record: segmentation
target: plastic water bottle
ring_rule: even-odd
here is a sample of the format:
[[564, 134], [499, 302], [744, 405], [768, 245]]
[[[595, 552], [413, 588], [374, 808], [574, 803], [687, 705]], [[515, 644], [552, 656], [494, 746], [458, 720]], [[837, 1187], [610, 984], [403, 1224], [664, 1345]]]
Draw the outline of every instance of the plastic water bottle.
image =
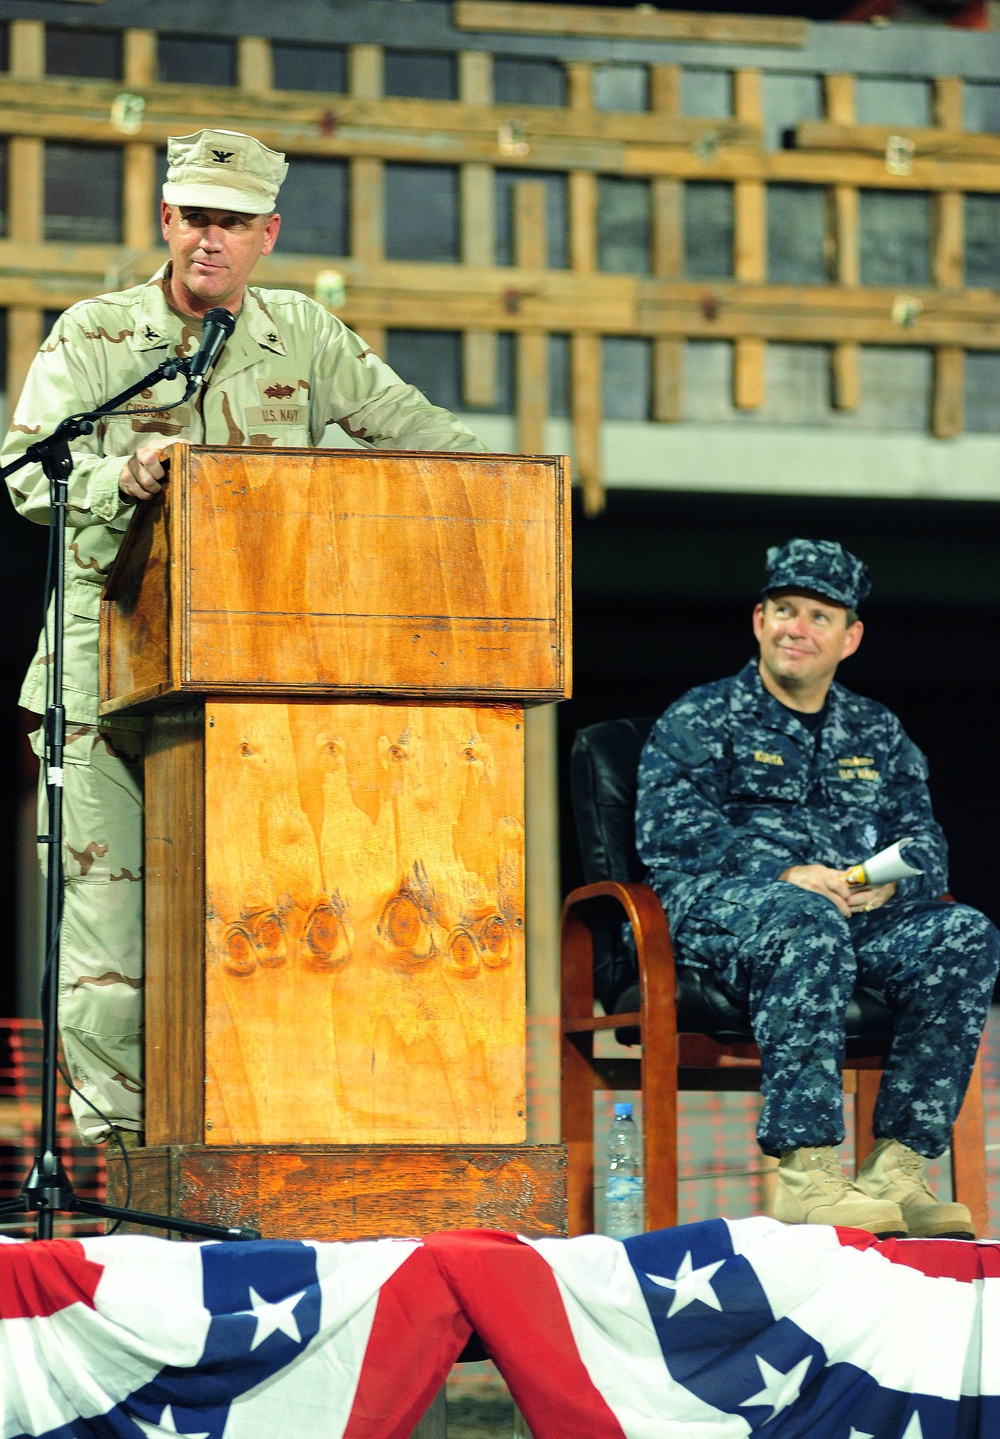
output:
[[633, 1118], [633, 1106], [627, 1102], [614, 1105], [614, 1121], [610, 1130], [608, 1148], [608, 1164], [605, 1193], [606, 1207], [606, 1232], [609, 1237], [622, 1239], [641, 1234], [644, 1227], [644, 1199], [640, 1139], [639, 1133]]

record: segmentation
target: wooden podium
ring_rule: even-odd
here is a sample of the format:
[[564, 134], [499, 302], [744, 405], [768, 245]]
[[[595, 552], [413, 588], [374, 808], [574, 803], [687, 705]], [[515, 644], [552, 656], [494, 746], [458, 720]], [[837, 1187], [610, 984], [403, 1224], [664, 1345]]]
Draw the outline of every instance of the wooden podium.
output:
[[[569, 694], [569, 475], [561, 457], [172, 446], [163, 497], [139, 508], [105, 589], [101, 622], [101, 716], [146, 714], [146, 1145], [133, 1155], [135, 1203], [223, 1223], [257, 1223], [267, 1235], [355, 1238], [477, 1223], [555, 1234], [565, 1226], [562, 1146], [525, 1146], [524, 824], [524, 705]], [[110, 1190], [121, 1199], [123, 1171], [109, 1155]]]

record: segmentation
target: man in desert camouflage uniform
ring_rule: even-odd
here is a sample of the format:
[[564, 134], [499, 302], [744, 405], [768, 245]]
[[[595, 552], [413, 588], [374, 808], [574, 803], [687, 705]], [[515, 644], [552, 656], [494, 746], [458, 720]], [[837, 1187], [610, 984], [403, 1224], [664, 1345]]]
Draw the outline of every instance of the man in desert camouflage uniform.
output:
[[[197, 397], [173, 411], [138, 413], [180, 398], [185, 381], [164, 382], [129, 403], [127, 414], [101, 421], [94, 434], [73, 444], [75, 467], [69, 485], [66, 585], [65, 915], [63, 923], [59, 1019], [64, 1049], [76, 1086], [120, 1129], [138, 1135], [142, 1128], [142, 723], [124, 719], [98, 724], [98, 618], [101, 589], [137, 503], [148, 502], [166, 482], [158, 451], [169, 441], [265, 447], [321, 445], [327, 425], [335, 424], [365, 445], [418, 450], [483, 450], [481, 443], [455, 418], [405, 383], [329, 311], [301, 293], [247, 287], [256, 260], [273, 249], [280, 226], [275, 199], [288, 168], [282, 156], [243, 133], [203, 131], [169, 141], [161, 223], [171, 260], [146, 284], [75, 305], [55, 325], [29, 372], [2, 454], [8, 462], [70, 413], [92, 409], [137, 381], [168, 356], [191, 356], [200, 344], [203, 317], [212, 307], [223, 306], [236, 316], [236, 327]], [[39, 466], [12, 475], [10, 487], [16, 509], [39, 524], [49, 523], [49, 486]], [[38, 715], [44, 711], [49, 658], [43, 638], [22, 689], [21, 704]], [[74, 1094], [73, 1110], [83, 1137], [95, 1142], [108, 1136], [107, 1124]], [[38, 826], [47, 826], [43, 783]], [[35, 731], [33, 747], [42, 754], [41, 730]]]
[[[864, 630], [855, 610], [870, 590], [866, 566], [834, 542], [795, 539], [768, 552], [768, 581], [753, 617], [760, 658], [734, 677], [693, 690], [668, 709], [651, 732], [640, 766], [636, 830], [639, 853], [665, 906], [679, 960], [711, 970], [728, 993], [748, 1007], [761, 1055], [763, 1106], [757, 1134], [764, 1153], [780, 1157], [775, 1215], [786, 1222], [843, 1224], [886, 1234], [972, 1236], [971, 1217], [964, 1205], [936, 1201], [923, 1178], [923, 1160], [943, 1153], [968, 1084], [997, 973], [1000, 937], [985, 915], [939, 898], [948, 888], [946, 844], [930, 808], [925, 759], [890, 711], [833, 683], [839, 662], [856, 651]], [[894, 1034], [874, 1114], [875, 1149], [853, 1185], [842, 1172], [834, 1147], [844, 1139], [841, 1075], [846, 1007], [858, 982], [884, 992], [895, 1009]], [[906, 836], [914, 839], [906, 860], [924, 873], [875, 888], [851, 888], [844, 870]]]

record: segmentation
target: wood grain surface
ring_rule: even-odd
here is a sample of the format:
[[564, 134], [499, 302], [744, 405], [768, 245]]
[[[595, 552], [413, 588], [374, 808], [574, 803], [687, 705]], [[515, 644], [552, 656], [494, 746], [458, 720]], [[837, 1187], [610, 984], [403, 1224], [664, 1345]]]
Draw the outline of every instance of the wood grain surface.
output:
[[146, 505], [128, 535], [105, 592], [103, 712], [139, 707], [188, 692], [393, 695], [517, 701], [562, 698], [569, 688], [569, 481], [566, 462], [558, 457], [509, 457], [481, 454], [222, 449], [172, 446], [169, 502]]
[[524, 1140], [525, 1002], [523, 919], [523, 711], [519, 708], [212, 701], [207, 704], [205, 729], [206, 1009], [205, 1139], [208, 1143], [345, 1142], [507, 1143]]
[[638, 39], [804, 47], [809, 33], [806, 21], [796, 17], [764, 17], [735, 14], [703, 14], [638, 7], [628, 9], [560, 4], [518, 3], [514, 0], [456, 0], [453, 13], [455, 27], [466, 30], [597, 37], [612, 39]]
[[169, 610], [168, 593], [171, 548], [170, 527], [172, 491], [167, 486], [160, 501], [144, 507], [140, 516], [134, 517], [120, 553], [121, 564], [116, 573], [114, 601], [101, 602], [101, 697], [165, 694], [171, 687], [171, 640], [168, 621]]
[[[475, 1146], [320, 1146], [242, 1147], [165, 1146], [132, 1151], [134, 1206], [224, 1225], [254, 1225], [268, 1238], [346, 1240], [421, 1235], [451, 1228], [497, 1228], [536, 1237], [558, 1236], [566, 1233], [566, 1151], [563, 1145]], [[125, 1197], [124, 1167], [119, 1154], [108, 1153], [108, 1201], [121, 1204]]]
[[175, 708], [152, 717], [145, 742], [145, 905], [146, 1136], [149, 1143], [200, 1141], [203, 1134], [205, 1051], [204, 1002], [205, 899], [204, 894], [204, 717], [201, 705]]

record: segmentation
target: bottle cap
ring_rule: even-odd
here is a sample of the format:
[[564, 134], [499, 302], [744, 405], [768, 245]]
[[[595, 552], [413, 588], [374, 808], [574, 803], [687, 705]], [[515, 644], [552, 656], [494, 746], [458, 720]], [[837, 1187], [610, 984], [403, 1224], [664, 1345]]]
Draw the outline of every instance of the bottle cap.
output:
[[632, 1118], [633, 1106], [631, 1103], [616, 1103], [614, 1106], [614, 1115], [615, 1119], [628, 1118]]

